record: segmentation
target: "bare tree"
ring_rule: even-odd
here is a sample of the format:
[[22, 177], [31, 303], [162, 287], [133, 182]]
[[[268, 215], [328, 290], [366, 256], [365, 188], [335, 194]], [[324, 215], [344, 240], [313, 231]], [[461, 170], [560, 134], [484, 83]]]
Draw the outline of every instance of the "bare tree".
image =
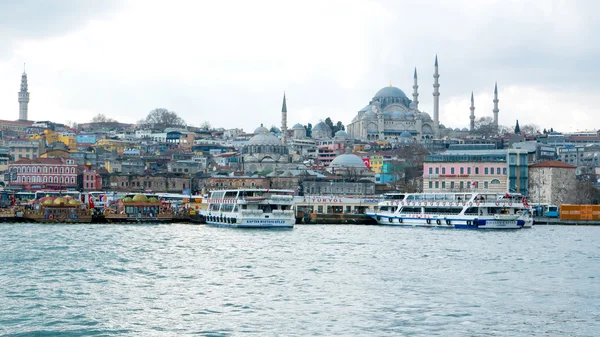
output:
[[185, 126], [186, 122], [174, 112], [164, 108], [156, 108], [148, 113], [145, 119], [141, 120], [138, 124], [142, 124], [153, 125], [160, 127], [181, 126]]
[[493, 118], [489, 116], [484, 116], [474, 121], [474, 126], [473, 133], [481, 136], [485, 136], [490, 137], [498, 134], [498, 128], [495, 124]]
[[110, 123], [119, 122], [113, 118], [107, 117], [103, 114], [100, 113], [92, 118], [91, 122], [94, 123]]
[[207, 131], [211, 129], [211, 125], [208, 121], [204, 121], [200, 126], [200, 127], [202, 130], [206, 130]]
[[521, 125], [520, 130], [522, 135], [535, 135], [540, 133], [540, 129], [538, 125], [532, 124], [527, 124], [522, 126]]

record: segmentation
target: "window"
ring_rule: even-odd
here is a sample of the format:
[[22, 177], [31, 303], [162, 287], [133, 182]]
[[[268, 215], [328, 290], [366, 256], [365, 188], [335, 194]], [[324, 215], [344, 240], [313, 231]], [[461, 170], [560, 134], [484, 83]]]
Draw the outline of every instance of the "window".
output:
[[455, 184], [452, 180], [452, 182], [450, 182], [450, 188], [453, 189], [455, 188]]
[[469, 166], [467, 169], [467, 174], [471, 174], [471, 169]]
[[434, 188], [433, 187], [433, 182], [431, 181], [430, 180], [428, 184], [430, 189]]
[[436, 167], [435, 169], [435, 173], [438, 174], [439, 174], [439, 167]]
[[451, 169], [451, 174], [455, 174], [455, 169], [453, 166]]
[[71, 183], [75, 183], [75, 177], [71, 177]]
[[71, 169], [71, 173], [75, 173], [75, 169], [73, 166]]
[[47, 181], [47, 176], [44, 176], [43, 178], [43, 182], [46, 183]]
[[496, 173], [497, 174], [499, 175], [501, 171], [501, 169], [502, 168], [498, 167]]
[[479, 174], [479, 167], [475, 167], [475, 174]]
[[47, 171], [47, 167], [44, 167], [43, 169], [43, 173], [47, 173], [48, 169]]
[[439, 187], [439, 183], [437, 180], [435, 183], [435, 188], [438, 189]]
[[441, 186], [442, 189], [445, 189], [446, 185], [445, 187], [445, 181], [442, 181]]
[[484, 168], [484, 174], [487, 175], [488, 173], [488, 168], [486, 168], [488, 167]]
[[505, 172], [507, 172], [505, 167], [504, 169], [503, 167], [502, 174], [504, 175], [508, 174]]
[[442, 169], [442, 174], [446, 174], [446, 169], [444, 166]]
[[487, 189], [488, 187], [488, 183], [486, 180], [484, 183], [484, 188]]
[[64, 173], [64, 167], [61, 167], [60, 170], [61, 173]]
[[429, 174], [433, 174], [433, 168], [431, 167], [429, 167], [428, 172], [429, 170]]

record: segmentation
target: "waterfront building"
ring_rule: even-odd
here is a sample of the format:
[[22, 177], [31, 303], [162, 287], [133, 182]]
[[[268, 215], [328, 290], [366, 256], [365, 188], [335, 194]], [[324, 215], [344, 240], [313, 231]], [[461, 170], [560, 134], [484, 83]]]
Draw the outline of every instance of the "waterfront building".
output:
[[570, 202], [570, 197], [577, 184], [576, 175], [576, 167], [567, 163], [554, 160], [550, 160], [529, 165], [529, 199], [532, 204], [537, 203], [556, 205]]
[[73, 159], [57, 158], [39, 158], [33, 159], [21, 158], [21, 159], [9, 164], [9, 171], [16, 172], [16, 176], [13, 176], [10, 182], [11, 188], [18, 188], [26, 190], [41, 190], [45, 189], [64, 190], [75, 189], [77, 186], [77, 166]]
[[82, 171], [82, 179], [81, 188], [85, 191], [97, 191], [102, 189], [102, 177], [97, 171], [92, 169], [87, 168]]

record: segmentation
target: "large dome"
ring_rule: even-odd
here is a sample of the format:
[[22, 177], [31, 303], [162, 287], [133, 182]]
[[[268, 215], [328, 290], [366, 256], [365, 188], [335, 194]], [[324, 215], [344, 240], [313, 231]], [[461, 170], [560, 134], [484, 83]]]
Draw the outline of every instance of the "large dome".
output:
[[282, 145], [282, 144], [279, 138], [270, 133], [259, 133], [252, 137], [247, 143], [247, 145]]
[[331, 162], [330, 167], [337, 168], [355, 168], [366, 169], [366, 166], [362, 159], [356, 155], [352, 154], [342, 154], [337, 157]]
[[408, 99], [408, 98], [404, 92], [400, 89], [396, 87], [389, 86], [381, 89], [375, 94], [374, 98], [383, 98], [387, 97], [402, 98]]
[[326, 131], [331, 132], [331, 131], [329, 127], [325, 122], [322, 121], [318, 123], [312, 128], [312, 131]]
[[269, 129], [265, 128], [261, 123], [260, 127], [259, 127], [254, 130], [254, 134], [264, 134], [269, 133]]
[[304, 126], [302, 124], [298, 123], [296, 124], [291, 128], [294, 130], [305, 130]]

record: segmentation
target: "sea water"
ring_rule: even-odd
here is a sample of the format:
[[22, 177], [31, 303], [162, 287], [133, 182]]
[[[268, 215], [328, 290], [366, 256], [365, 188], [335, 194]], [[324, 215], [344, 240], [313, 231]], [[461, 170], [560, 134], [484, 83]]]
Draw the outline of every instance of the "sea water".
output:
[[371, 226], [298, 226], [292, 230], [249, 230], [188, 225], [64, 225], [4, 224], [0, 226], [0, 335], [9, 336], [409, 336], [600, 336], [600, 227], [537, 226], [533, 228], [513, 231], [479, 231]]

